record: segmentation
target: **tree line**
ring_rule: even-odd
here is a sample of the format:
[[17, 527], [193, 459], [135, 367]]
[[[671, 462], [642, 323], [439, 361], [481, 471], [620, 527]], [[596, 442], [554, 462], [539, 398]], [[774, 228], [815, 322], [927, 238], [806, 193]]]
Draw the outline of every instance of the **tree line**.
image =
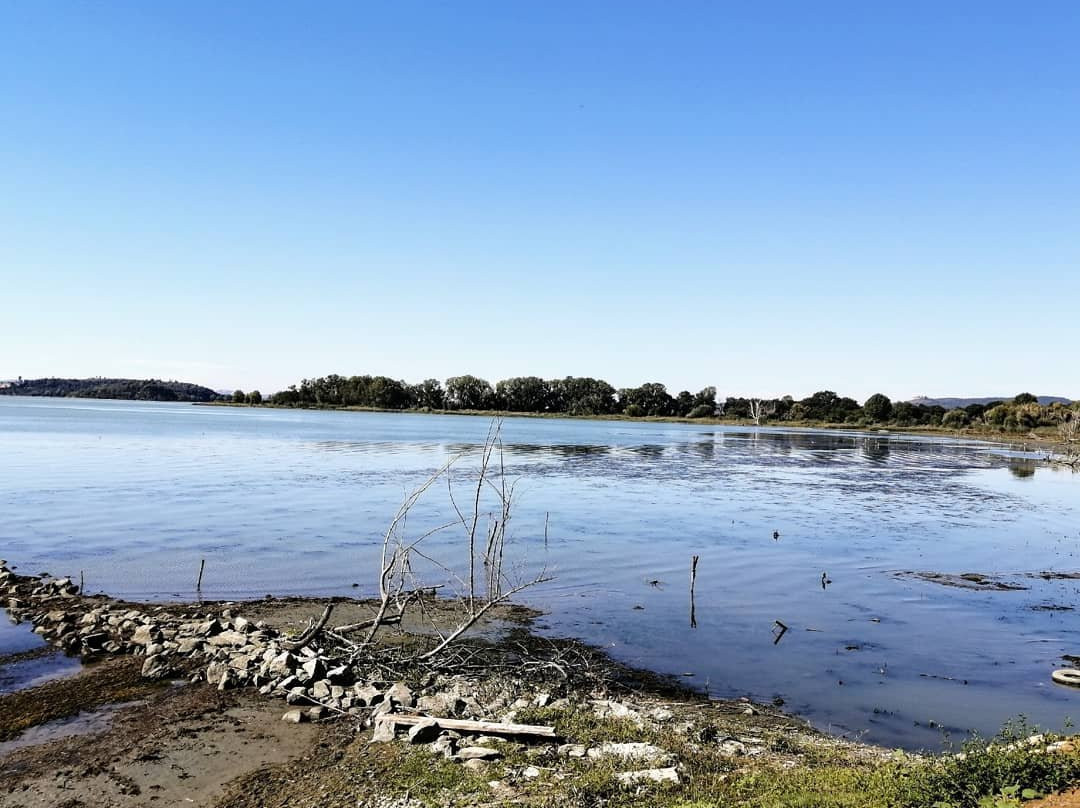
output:
[[[695, 393], [685, 390], [672, 395], [662, 383], [651, 382], [630, 388], [616, 388], [605, 381], [589, 377], [569, 377], [547, 380], [534, 376], [512, 377], [493, 384], [473, 375], [452, 376], [444, 382], [430, 378], [416, 385], [384, 376], [346, 376], [332, 375], [304, 380], [270, 396], [268, 402], [281, 407], [365, 407], [390, 410], [459, 411], [489, 411], [580, 416], [600, 416], [712, 418], [753, 421], [758, 424], [773, 422], [808, 422], [851, 425], [938, 426], [955, 429], [979, 424], [1014, 431], [1054, 425], [1075, 416], [1078, 406], [1055, 403], [1042, 407], [1034, 395], [1023, 393], [1010, 400], [971, 405], [950, 410], [940, 406], [891, 401], [885, 394], [874, 394], [862, 403], [828, 390], [797, 400], [789, 396], [767, 399], [730, 396], [719, 400], [715, 386], [706, 387]], [[234, 401], [250, 403], [251, 395], [236, 390]]]
[[220, 398], [216, 392], [208, 388], [189, 383], [154, 379], [93, 378], [85, 379], [45, 378], [26, 380], [20, 379], [6, 387], [0, 387], [0, 394], [26, 396], [39, 396], [177, 402], [211, 402]]

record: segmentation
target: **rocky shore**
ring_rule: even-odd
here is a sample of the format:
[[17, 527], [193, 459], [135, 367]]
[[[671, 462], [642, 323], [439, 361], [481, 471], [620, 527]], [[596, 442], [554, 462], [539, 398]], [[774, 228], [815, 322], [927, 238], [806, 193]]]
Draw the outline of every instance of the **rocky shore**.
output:
[[[136, 604], [82, 594], [72, 579], [20, 575], [0, 561], [0, 600], [13, 620], [26, 622], [53, 647], [84, 660], [84, 673], [0, 697], [0, 805], [116, 806], [191, 804], [235, 808], [278, 806], [407, 808], [514, 804], [603, 806], [806, 805], [855, 806], [976, 805], [973, 797], [1016, 784], [1047, 790], [1080, 782], [1080, 756], [1072, 744], [1055, 737], [985, 746], [954, 756], [904, 755], [823, 735], [770, 707], [743, 701], [713, 702], [658, 678], [638, 677], [591, 650], [532, 639], [558, 655], [545, 661], [521, 650], [530, 642], [527, 633], [475, 645], [462, 661], [405, 671], [378, 671], [359, 658], [343, 656], [311, 630], [319, 603], [281, 600], [204, 604]], [[78, 736], [66, 721], [97, 717], [108, 715]], [[356, 621], [371, 613], [371, 603], [341, 604]], [[416, 639], [403, 627], [388, 641], [406, 644]]]

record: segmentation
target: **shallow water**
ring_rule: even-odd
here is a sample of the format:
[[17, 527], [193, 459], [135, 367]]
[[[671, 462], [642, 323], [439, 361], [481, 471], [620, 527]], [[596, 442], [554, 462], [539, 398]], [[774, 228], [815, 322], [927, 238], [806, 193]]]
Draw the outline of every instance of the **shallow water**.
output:
[[[1036, 455], [969, 441], [891, 435], [518, 418], [503, 423], [507, 474], [518, 481], [511, 554], [525, 559], [522, 575], [546, 564], [558, 579], [521, 597], [548, 610], [544, 630], [605, 645], [621, 660], [680, 675], [715, 695], [783, 699], [787, 708], [832, 731], [903, 747], [938, 746], [945, 731], [991, 733], [1017, 713], [1052, 729], [1080, 715], [1080, 692], [1052, 685], [1049, 676], [1063, 653], [1080, 653], [1077, 612], [1037, 610], [1039, 606], [1078, 606], [1080, 581], [1022, 577], [1028, 572], [1080, 570], [1080, 476], [1043, 466]], [[200, 559], [207, 559], [202, 594], [209, 598], [290, 594], [370, 594], [382, 533], [402, 497], [451, 455], [482, 442], [489, 422], [469, 417], [217, 408], [182, 405], [0, 397], [0, 553], [24, 572], [85, 575], [87, 589], [136, 598], [193, 597]], [[895, 575], [908, 570], [1004, 574], [1030, 588], [1016, 591], [971, 591]], [[414, 533], [453, 514], [444, 487], [434, 487], [408, 523]], [[434, 556], [452, 562], [462, 541], [460, 530], [428, 541]], [[691, 555], [699, 555], [695, 629], [689, 623], [688, 574]], [[467, 502], [468, 459], [456, 475], [459, 505]], [[775, 620], [789, 628], [776, 643]]]

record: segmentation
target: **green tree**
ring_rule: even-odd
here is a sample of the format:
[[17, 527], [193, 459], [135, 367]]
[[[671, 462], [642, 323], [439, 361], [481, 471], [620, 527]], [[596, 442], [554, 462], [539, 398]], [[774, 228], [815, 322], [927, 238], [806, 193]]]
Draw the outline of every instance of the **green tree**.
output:
[[868, 398], [863, 406], [864, 413], [869, 420], [876, 423], [882, 423], [888, 421], [892, 414], [893, 406], [891, 401], [885, 394], [877, 393]]
[[234, 403], [246, 403], [246, 395], [242, 390], [238, 389], [233, 392], [232, 399]]
[[248, 404], [255, 405], [261, 405], [263, 400], [261, 392], [258, 390], [254, 390], [247, 395], [246, 399]]
[[494, 392], [490, 384], [486, 380], [470, 375], [447, 378], [445, 386], [447, 407], [451, 409], [484, 409], [494, 403]]
[[502, 407], [511, 412], [544, 412], [548, 410], [551, 391], [549, 383], [539, 377], [529, 376], [525, 377], [515, 377], [498, 382], [495, 389], [496, 394]]
[[969, 421], [968, 413], [964, 409], [956, 408], [945, 413], [941, 422], [943, 427], [954, 429], [958, 429], [968, 425]]
[[1036, 396], [1030, 393], [1025, 392], [1018, 395], [1013, 399], [1013, 403], [1020, 405], [1027, 404], [1037, 404], [1038, 400]]

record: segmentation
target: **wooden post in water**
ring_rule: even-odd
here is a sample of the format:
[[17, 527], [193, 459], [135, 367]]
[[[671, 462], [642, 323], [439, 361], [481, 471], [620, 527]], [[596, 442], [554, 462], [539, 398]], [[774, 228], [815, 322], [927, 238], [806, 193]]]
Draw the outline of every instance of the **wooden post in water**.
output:
[[80, 576], [79, 595], [85, 595], [84, 588], [84, 571], [80, 569]]
[[692, 628], [697, 628], [696, 615], [695, 598], [696, 570], [699, 558], [699, 555], [693, 555], [692, 558], [690, 576], [690, 624]]
[[201, 583], [203, 578], [203, 574], [205, 566], [205, 559], [201, 559], [199, 572], [196, 586], [197, 592], [201, 592]]

